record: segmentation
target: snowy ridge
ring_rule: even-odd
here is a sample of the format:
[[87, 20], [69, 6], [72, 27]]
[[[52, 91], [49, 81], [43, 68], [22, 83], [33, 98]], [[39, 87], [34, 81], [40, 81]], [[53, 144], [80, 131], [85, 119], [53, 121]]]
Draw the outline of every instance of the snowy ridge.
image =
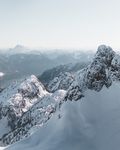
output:
[[55, 111], [59, 110], [61, 105], [63, 102], [65, 94], [65, 91], [61, 90], [62, 91], [58, 91], [51, 95], [51, 94], [45, 96], [39, 101], [30, 108], [27, 112], [23, 114], [17, 122], [15, 129], [9, 132], [7, 133], [9, 134], [4, 135], [1, 140], [1, 145], [5, 145], [3, 146], [10, 144], [15, 143], [15, 142], [20, 140], [26, 137], [31, 135], [31, 132], [32, 128], [39, 127], [43, 126], [52, 116]]
[[[59, 120], [64, 112], [59, 112], [62, 104], [65, 105], [65, 101], [69, 100], [73, 101], [77, 101], [86, 96], [86, 92], [88, 89], [94, 91], [100, 92], [105, 87], [109, 88], [112, 84], [113, 81], [118, 81], [120, 76], [120, 63], [119, 56], [113, 51], [111, 47], [103, 45], [99, 46], [95, 56], [90, 64], [85, 68], [73, 74], [66, 72], [59, 75], [52, 80], [48, 86], [51, 93], [47, 92], [42, 84], [38, 80], [35, 76], [31, 76], [31, 78], [24, 81], [24, 82], [15, 85], [14, 90], [10, 87], [1, 93], [4, 98], [5, 94], [5, 103], [1, 96], [0, 98], [1, 104], [0, 108], [2, 113], [1, 115], [1, 119], [5, 119], [5, 116], [8, 120], [8, 127], [10, 127], [7, 131], [6, 129], [7, 134], [4, 134], [1, 138], [0, 142], [1, 146], [5, 146], [16, 142], [26, 137], [31, 135], [37, 129], [46, 126], [46, 121], [49, 124], [48, 120], [52, 120], [52, 116], [57, 114]], [[9, 93], [11, 94], [6, 94]]]
[[11, 128], [12, 130], [17, 127], [16, 126], [18, 120], [23, 114], [24, 113], [30, 109], [35, 103], [43, 97], [49, 93], [44, 89], [44, 88], [42, 84], [38, 81], [36, 77], [32, 75], [30, 78], [20, 82], [14, 82], [14, 84], [10, 85], [7, 89], [3, 90], [0, 95], [0, 121], [3, 122], [6, 120], [4, 125], [7, 127], [8, 127], [9, 130], [4, 131], [0, 131], [0, 138], [2, 138], [3, 134], [3, 133], [8, 132]]

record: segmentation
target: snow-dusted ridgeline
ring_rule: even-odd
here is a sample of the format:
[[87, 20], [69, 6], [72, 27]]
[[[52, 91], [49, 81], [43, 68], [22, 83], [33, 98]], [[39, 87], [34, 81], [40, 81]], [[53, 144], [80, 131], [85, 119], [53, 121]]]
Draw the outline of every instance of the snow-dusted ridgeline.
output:
[[41, 126], [48, 120], [49, 120], [53, 113], [58, 108], [56, 107], [60, 107], [61, 103], [63, 100], [65, 95], [65, 91], [63, 90], [56, 91], [55, 93], [48, 93], [45, 89], [41, 82], [33, 75], [29, 78], [19, 82], [15, 82], [15, 83], [11, 85], [2, 92], [0, 96], [0, 110], [1, 108], [0, 117], [0, 122], [5, 124], [3, 125], [5, 126], [1, 126], [0, 135], [0, 145], [4, 146], [5, 145], [11, 144], [24, 138], [30, 134], [30, 129], [34, 126]]

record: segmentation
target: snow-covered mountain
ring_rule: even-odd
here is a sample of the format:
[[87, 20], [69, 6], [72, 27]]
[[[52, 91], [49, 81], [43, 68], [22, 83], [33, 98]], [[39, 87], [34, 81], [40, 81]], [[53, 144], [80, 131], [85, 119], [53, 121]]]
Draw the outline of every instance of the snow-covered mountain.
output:
[[4, 124], [0, 129], [0, 145], [7, 145], [15, 142], [29, 135], [29, 131], [31, 127], [36, 125], [40, 126], [44, 123], [50, 118], [52, 114], [59, 106], [64, 97], [65, 93], [65, 91], [61, 90], [56, 92], [52, 94], [47, 92], [42, 84], [33, 74], [31, 77], [22, 81], [16, 82], [1, 92], [0, 99], [0, 120], [1, 124], [5, 123]]
[[[1, 92], [0, 97], [0, 120], [2, 124], [3, 120], [5, 122], [2, 130], [1, 128], [0, 131], [3, 133], [0, 133], [0, 137], [1, 139], [3, 135], [11, 129], [12, 130], [14, 130], [16, 128], [16, 124], [19, 118], [35, 104], [38, 100], [39, 97], [41, 99], [45, 94], [46, 96], [47, 92], [44, 88], [42, 84], [39, 82], [35, 76], [31, 76], [30, 78], [26, 79], [23, 81], [15, 82], [7, 88]], [[8, 127], [9, 129], [3, 132], [5, 126], [6, 129]]]
[[[51, 90], [54, 89], [61, 89], [62, 85], [64, 90], [64, 84], [68, 85], [70, 85], [71, 86], [66, 86], [66, 90], [68, 90], [68, 92], [67, 93], [71, 92], [73, 90], [72, 94], [75, 92], [74, 89], [77, 90], [78, 88], [78, 94], [80, 90], [82, 92], [84, 92], [84, 90], [89, 89], [100, 91], [104, 85], [107, 87], [108, 87], [112, 84], [113, 76], [113, 75], [118, 79], [119, 70], [119, 60], [114, 63], [116, 59], [116, 55], [112, 48], [108, 47], [104, 45], [100, 45], [102, 46], [99, 46], [95, 56], [93, 59], [93, 60], [88, 66], [88, 67], [81, 69], [83, 70], [78, 71], [73, 75], [69, 73], [69, 77], [66, 72], [66, 74], [65, 76], [62, 74], [60, 74], [51, 81], [48, 86]], [[118, 72], [114, 71], [115, 69], [116, 67], [118, 71]], [[67, 94], [70, 97], [71, 94]], [[65, 83], [61, 85], [62, 82]], [[73, 77], [71, 80], [71, 76]], [[56, 82], [56, 80], [58, 81], [60, 82]]]
[[13, 48], [10, 48], [8, 51], [9, 56], [10, 55], [20, 53], [24, 53], [29, 52], [29, 48], [26, 47], [21, 45], [17, 45]]
[[[120, 93], [119, 95], [120, 82], [119, 84], [120, 64], [120, 59], [119, 55], [114, 52], [110, 46], [100, 45], [93, 59], [89, 65], [81, 70], [73, 73], [69, 72], [59, 73], [48, 85], [49, 93], [45, 88], [39, 80], [34, 76], [22, 81], [15, 83], [6, 89], [1, 92], [0, 99], [1, 104], [0, 109], [0, 117], [1, 125], [4, 121], [4, 126], [0, 127], [1, 134], [0, 145], [5, 146], [14, 143], [16, 144], [5, 149], [11, 149], [11, 150], [24, 148], [25, 149], [33, 149], [37, 150], [40, 149], [44, 150], [67, 149], [77, 149], [90, 150], [103, 150], [107, 148], [110, 150], [117, 144], [119, 147], [114, 148], [117, 150], [120, 148], [118, 138], [119, 140], [120, 134], [116, 134], [116, 132], [119, 131], [119, 108], [120, 104], [119, 99]], [[110, 144], [105, 145], [106, 142], [114, 140], [113, 146]], [[115, 126], [108, 125], [114, 121], [115, 119]], [[21, 142], [15, 143], [15, 142], [20, 140], [23, 139]], [[102, 134], [103, 133], [104, 137], [102, 140]], [[117, 126], [116, 130], [113, 129]], [[112, 116], [113, 120], [110, 120]], [[25, 141], [25, 137], [29, 137], [26, 139]], [[100, 144], [104, 144], [101, 147]]]

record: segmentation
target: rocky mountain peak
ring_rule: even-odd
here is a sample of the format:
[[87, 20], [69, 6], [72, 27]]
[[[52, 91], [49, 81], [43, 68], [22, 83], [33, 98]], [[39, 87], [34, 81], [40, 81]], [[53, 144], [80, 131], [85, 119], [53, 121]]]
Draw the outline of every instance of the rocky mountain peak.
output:
[[110, 78], [110, 76], [108, 74], [109, 71], [111, 66], [111, 63], [115, 55], [115, 53], [112, 49], [111, 47], [103, 45], [101, 45], [100, 47], [99, 45], [97, 52], [96, 51], [95, 57], [92, 62], [88, 67], [87, 78], [87, 84], [89, 89], [93, 89], [97, 91], [100, 91], [102, 88], [104, 84], [107, 88], [108, 87], [111, 85], [112, 81]]
[[105, 65], [110, 66], [111, 63], [113, 58], [114, 58], [115, 54], [115, 53], [111, 47], [104, 45], [100, 45], [97, 50], [97, 51], [95, 55], [96, 60], [97, 59], [102, 63], [107, 64]]
[[[69, 88], [66, 97], [66, 99], [73, 100], [77, 100], [81, 98], [79, 97], [83, 97], [83, 95], [82, 93], [87, 89], [95, 90], [96, 91], [100, 91], [104, 85], [105, 86], [107, 87], [107, 88], [111, 86], [113, 78], [112, 77], [114, 71], [112, 72], [111, 73], [111, 68], [113, 68], [113, 62], [114, 58], [116, 55], [114, 51], [113, 51], [111, 47], [104, 45], [102, 45], [98, 47], [97, 51], [93, 60], [88, 67], [82, 70], [77, 73], [76, 74], [75, 79]], [[120, 76], [119, 70], [115, 75]], [[117, 70], [119, 67], [118, 66], [117, 64]], [[75, 93], [77, 94], [75, 97]]]
[[[76, 89], [76, 88], [82, 91], [84, 90], [82, 89], [90, 89], [98, 91], [100, 91], [104, 85], [107, 87], [108, 87], [112, 84], [112, 80], [109, 74], [110, 74], [111, 66], [113, 60], [116, 54], [115, 53], [112, 49], [111, 47], [104, 45], [100, 45], [98, 48], [96, 53], [92, 61], [86, 68], [81, 70], [77, 72], [73, 75], [69, 73], [69, 76], [67, 75], [64, 76], [64, 79], [62, 76], [64, 75], [59, 74], [57, 77], [57, 81], [56, 78], [53, 79], [48, 86], [49, 87], [52, 89], [58, 90], [59, 89], [63, 89], [61, 88], [65, 86], [61, 86], [64, 84], [68, 85], [65, 90], [71, 91], [70, 90], [72, 89], [72, 91], [74, 91], [73, 89]], [[73, 76], [71, 81], [70, 75], [71, 76]], [[81, 96], [75, 96], [79, 98]], [[68, 81], [70, 81], [70, 85], [69, 83]], [[70, 95], [67, 97], [71, 97]]]

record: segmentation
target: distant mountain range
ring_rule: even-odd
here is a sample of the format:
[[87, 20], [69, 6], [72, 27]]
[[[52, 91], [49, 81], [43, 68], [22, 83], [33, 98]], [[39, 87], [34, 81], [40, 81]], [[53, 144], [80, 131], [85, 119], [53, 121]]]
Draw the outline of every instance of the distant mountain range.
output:
[[23, 77], [31, 75], [31, 74], [38, 75], [42, 74], [44, 71], [52, 68], [57, 66], [72, 63], [85, 63], [89, 61], [90, 61], [93, 56], [93, 53], [91, 52], [87, 53], [87, 52], [85, 53], [81, 51], [73, 52], [67, 52], [52, 50], [48, 52], [45, 51], [31, 50], [20, 45], [17, 45], [15, 48], [6, 50], [7, 51], [1, 51], [0, 56], [0, 72], [2, 72], [4, 73], [4, 77], [0, 81], [3, 86], [12, 80], [23, 78]]

